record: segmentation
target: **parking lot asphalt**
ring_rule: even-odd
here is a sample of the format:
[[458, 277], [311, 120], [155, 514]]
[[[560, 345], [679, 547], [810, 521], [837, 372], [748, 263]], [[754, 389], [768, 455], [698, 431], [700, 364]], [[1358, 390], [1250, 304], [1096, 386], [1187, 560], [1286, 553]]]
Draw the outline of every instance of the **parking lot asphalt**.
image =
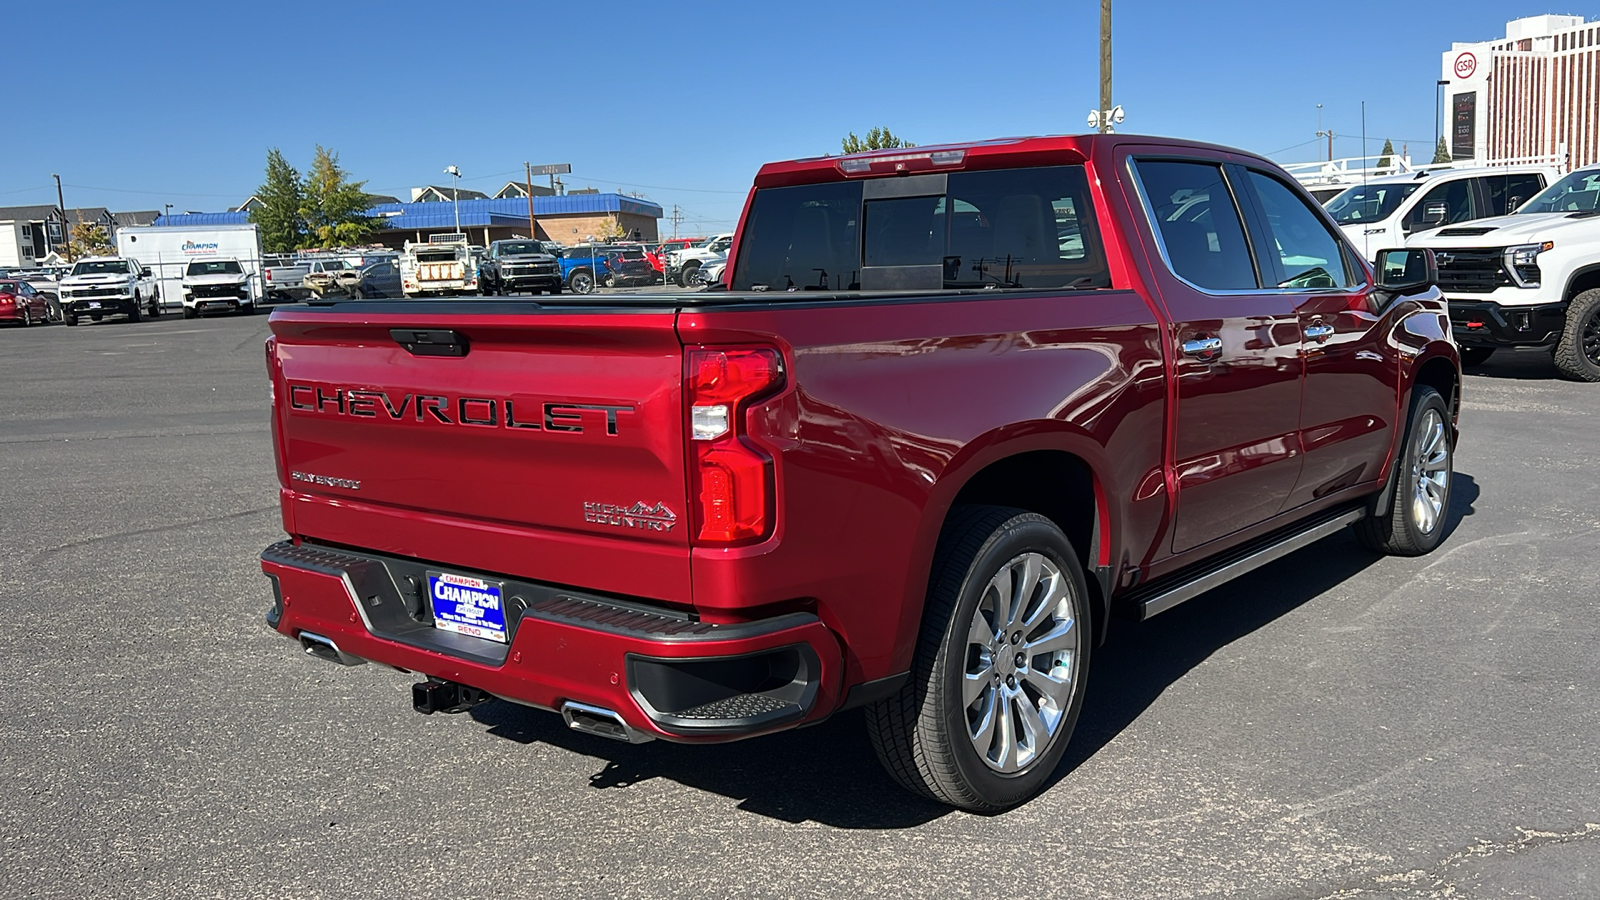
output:
[[155, 321], [0, 329], [0, 754], [7, 772], [0, 798], [0, 897], [824, 897], [1591, 898], [1600, 894], [1600, 479], [1600, 386], [1558, 381], [1546, 356], [1504, 354], [1467, 375], [1448, 541], [1421, 559], [1376, 558], [1339, 534], [1141, 625], [1118, 621], [1093, 660], [1086, 708], [1056, 785], [1023, 808], [991, 818], [956, 812], [903, 795], [879, 769], [855, 713], [805, 730], [725, 746], [625, 745], [567, 731], [558, 716], [497, 701], [460, 716], [414, 714], [408, 676], [373, 665], [345, 669], [309, 658], [262, 623], [270, 592], [255, 556], [280, 536], [262, 349], [266, 316], [185, 321], [172, 314]]

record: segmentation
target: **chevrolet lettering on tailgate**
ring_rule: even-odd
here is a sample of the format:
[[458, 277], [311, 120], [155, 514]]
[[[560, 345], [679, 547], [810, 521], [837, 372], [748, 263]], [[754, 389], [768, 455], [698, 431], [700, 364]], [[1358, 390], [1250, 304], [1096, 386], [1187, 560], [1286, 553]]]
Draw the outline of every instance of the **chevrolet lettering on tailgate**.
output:
[[603, 429], [607, 436], [619, 435], [619, 417], [634, 413], [633, 406], [506, 398], [452, 397], [441, 395], [405, 394], [397, 398], [384, 391], [341, 388], [328, 385], [292, 383], [288, 387], [290, 408], [302, 412], [413, 422], [544, 431], [560, 433], [584, 433]]

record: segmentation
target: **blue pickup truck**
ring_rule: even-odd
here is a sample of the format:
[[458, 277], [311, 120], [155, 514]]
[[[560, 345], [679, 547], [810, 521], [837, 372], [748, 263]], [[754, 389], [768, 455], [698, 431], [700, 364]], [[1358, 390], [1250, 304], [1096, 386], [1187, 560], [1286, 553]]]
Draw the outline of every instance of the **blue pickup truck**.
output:
[[607, 255], [603, 249], [586, 245], [563, 249], [558, 254], [563, 280], [567, 289], [574, 293], [585, 294], [592, 292], [597, 282], [603, 282], [611, 273], [607, 263]]

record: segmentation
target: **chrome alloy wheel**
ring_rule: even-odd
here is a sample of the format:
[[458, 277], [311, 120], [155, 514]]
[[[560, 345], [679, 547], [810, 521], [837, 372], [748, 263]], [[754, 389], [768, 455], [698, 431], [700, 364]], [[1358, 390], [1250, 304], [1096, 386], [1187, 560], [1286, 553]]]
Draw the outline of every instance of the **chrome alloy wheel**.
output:
[[1444, 422], [1437, 410], [1428, 409], [1419, 425], [1420, 438], [1417, 442], [1417, 453], [1412, 465], [1415, 488], [1411, 513], [1418, 529], [1425, 534], [1431, 534], [1443, 518], [1444, 505], [1448, 496], [1449, 464], [1449, 434]]
[[1003, 565], [990, 581], [976, 607], [969, 630], [962, 693], [970, 739], [979, 756], [992, 769], [1005, 774], [1017, 773], [1043, 754], [1060, 731], [1065, 714], [1070, 708], [1079, 673], [1081, 642], [1071, 581], [1043, 554], [1028, 551]]

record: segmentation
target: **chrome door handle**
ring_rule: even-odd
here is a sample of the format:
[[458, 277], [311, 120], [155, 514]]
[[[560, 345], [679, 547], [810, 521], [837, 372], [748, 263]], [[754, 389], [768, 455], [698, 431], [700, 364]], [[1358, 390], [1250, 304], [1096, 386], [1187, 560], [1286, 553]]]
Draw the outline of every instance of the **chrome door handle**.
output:
[[1182, 350], [1185, 355], [1196, 357], [1210, 357], [1219, 354], [1223, 347], [1223, 342], [1218, 336], [1185, 340], [1182, 344]]
[[1333, 326], [1324, 324], [1316, 324], [1308, 326], [1304, 330], [1304, 335], [1308, 339], [1320, 342], [1325, 341], [1334, 334], [1335, 330]]

